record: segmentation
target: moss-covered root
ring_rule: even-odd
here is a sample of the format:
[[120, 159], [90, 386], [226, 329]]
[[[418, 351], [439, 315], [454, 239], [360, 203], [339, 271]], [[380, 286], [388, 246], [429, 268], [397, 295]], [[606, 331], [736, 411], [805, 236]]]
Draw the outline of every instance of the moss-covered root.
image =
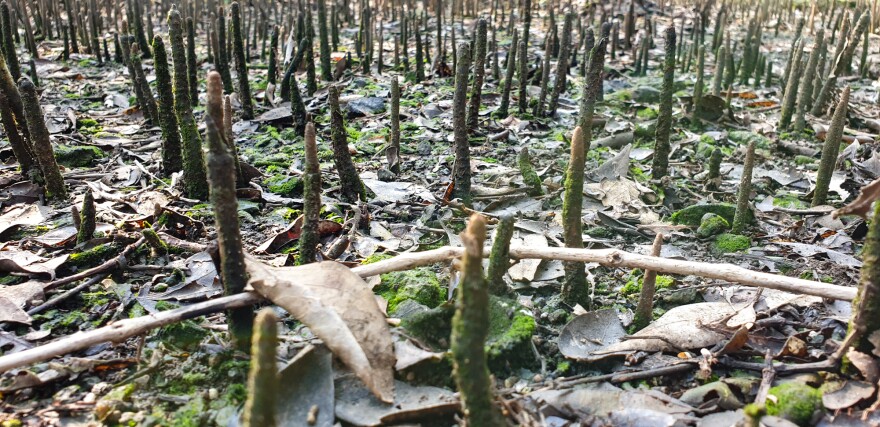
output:
[[168, 15], [169, 33], [174, 67], [173, 80], [174, 105], [180, 131], [182, 146], [183, 171], [184, 191], [187, 197], [200, 200], [206, 200], [208, 196], [208, 189], [204, 158], [198, 129], [193, 113], [190, 97], [182, 23], [180, 14], [176, 9], [172, 9]]
[[527, 112], [528, 102], [528, 92], [527, 88], [528, 84], [528, 50], [525, 40], [520, 40], [519, 42], [517, 56], [519, 58], [518, 77], [518, 87], [519, 91], [518, 96], [518, 110], [521, 114]]
[[457, 53], [457, 65], [455, 77], [455, 89], [453, 103], [454, 146], [455, 158], [453, 177], [453, 198], [457, 198], [469, 205], [471, 201], [471, 176], [470, 153], [468, 130], [466, 124], [466, 110], [468, 73], [470, 65], [470, 49], [468, 43], [463, 43], [458, 46]]
[[478, 127], [479, 112], [481, 104], [481, 97], [482, 89], [485, 73], [485, 65], [487, 37], [487, 23], [485, 19], [480, 19], [477, 25], [474, 44], [474, 53], [473, 58], [474, 72], [474, 76], [467, 115], [467, 130], [472, 131]]
[[788, 130], [795, 108], [795, 102], [797, 98], [797, 93], [800, 80], [798, 77], [804, 75], [801, 62], [803, 51], [803, 41], [795, 44], [793, 57], [792, 58], [791, 75], [786, 84], [783, 99], [778, 127], [780, 131]]
[[159, 122], [163, 137], [162, 152], [162, 168], [167, 176], [179, 171], [183, 168], [181, 148], [181, 141], [177, 118], [174, 111], [174, 97], [166, 50], [162, 37], [157, 35], [153, 40], [153, 49], [157, 91], [158, 95], [158, 108]]
[[135, 64], [140, 62], [133, 60], [132, 56], [137, 55], [130, 50], [134, 40], [132, 36], [122, 36], [122, 52], [123, 60], [128, 68], [132, 86], [136, 96], [137, 102], [143, 111], [145, 119], [155, 123], [156, 118], [150, 114], [154, 111], [149, 108], [149, 101], [143, 89], [143, 85], [138, 81], [138, 73], [136, 69]]
[[185, 22], [187, 35], [186, 56], [187, 66], [188, 86], [190, 99], [192, 105], [198, 105], [198, 71], [195, 44], [195, 29], [192, 17], [187, 17]]
[[868, 13], [862, 15], [850, 36], [851, 42], [844, 42], [846, 32], [842, 31], [836, 48], [834, 57], [838, 59], [833, 64], [812, 108], [811, 114], [815, 116], [820, 116], [824, 114], [826, 110], [826, 106], [831, 98], [833, 90], [836, 88], [838, 77], [846, 75], [848, 64], [845, 58], [849, 57], [851, 60], [852, 54], [851, 50], [857, 45], [862, 33], [867, 30], [868, 22]]
[[722, 80], [724, 73], [724, 69], [726, 61], [726, 46], [722, 45], [719, 49], [715, 59], [715, 68], [712, 86], [712, 94], [715, 96], [720, 96], [721, 90]]
[[751, 141], [747, 148], [741, 179], [737, 196], [736, 210], [734, 216], [731, 229], [731, 234], [743, 234], [743, 232], [753, 217], [750, 210], [749, 202], [750, 198], [752, 177], [755, 159], [755, 142]]
[[[571, 153], [564, 188], [562, 216], [563, 216], [564, 239], [565, 247], [583, 249], [582, 226], [582, 214], [584, 175], [585, 147], [584, 135], [581, 127], [577, 127], [574, 131], [571, 142]], [[566, 262], [565, 267], [565, 276], [562, 286], [562, 299], [571, 305], [578, 304], [589, 308], [590, 298], [586, 283], [585, 266], [584, 262]]]
[[277, 317], [272, 308], [266, 307], [257, 314], [251, 349], [252, 356], [248, 380], [248, 393], [242, 416], [242, 427], [274, 427], [276, 423], [277, 402], [280, 385], [276, 363], [276, 356], [278, 340]]
[[235, 64], [238, 82], [238, 90], [239, 100], [242, 106], [241, 117], [246, 120], [254, 119], [254, 109], [248, 77], [248, 71], [246, 57], [246, 53], [244, 47], [244, 36], [241, 18], [241, 9], [238, 2], [231, 3], [232, 23], [232, 31], [233, 53], [235, 57]]
[[712, 153], [709, 160], [707, 180], [707, 189], [713, 190], [718, 188], [721, 180], [720, 177], [720, 166], [723, 156], [722, 151], [717, 147]]
[[853, 30], [835, 67], [835, 75], [842, 76], [849, 76], [852, 72], [852, 60], [856, 49], [864, 33], [869, 29], [869, 25], [871, 21], [871, 13], [866, 10], [860, 16], [855, 28]]
[[704, 75], [705, 53], [705, 47], [701, 45], [698, 50], [696, 76], [696, 80], [693, 92], [693, 105], [695, 113], [699, 109], [702, 102], [704, 86]]
[[129, 12], [128, 20], [131, 24], [132, 32], [134, 34], [140, 49], [143, 53], [143, 58], [150, 58], [150, 48], [147, 36], [145, 32], [142, 13], [143, 7], [140, 1], [132, 1]]
[[348, 146], [347, 133], [344, 123], [342, 113], [339, 106], [339, 88], [335, 86], [330, 86], [329, 91], [328, 99], [330, 106], [330, 116], [332, 145], [334, 162], [340, 178], [341, 190], [341, 198], [345, 201], [352, 203], [366, 199], [366, 192], [350, 154]]
[[[645, 270], [638, 302], [634, 315], [633, 326], [634, 331], [640, 330], [649, 324], [653, 318], [653, 300], [655, 293], [655, 289], [657, 273], [652, 270]], [[662, 249], [663, 237], [662, 233], [657, 233], [653, 243], [651, 256], [659, 257]]]
[[92, 239], [96, 230], [96, 210], [94, 197], [91, 190], [85, 192], [81, 210], [78, 213], [78, 222], [76, 242], [79, 244], [88, 241]]
[[[529, 41], [531, 21], [532, 19], [532, 0], [522, 0], [522, 6], [521, 15], [523, 30], [522, 42], [527, 46]], [[519, 57], [524, 58], [524, 55]]]
[[168, 247], [167, 245], [156, 232], [153, 228], [145, 228], [142, 230], [142, 234], [147, 244], [151, 249], [154, 256], [165, 256], [168, 252]]
[[599, 97], [603, 83], [604, 59], [607, 42], [607, 39], [602, 38], [593, 46], [592, 51], [589, 55], [589, 63], [587, 71], [587, 84], [583, 86], [583, 91], [579, 106], [580, 110], [578, 121], [578, 125], [584, 132], [584, 150], [588, 151], [592, 137], [592, 125], [595, 109], [595, 105]]
[[[268, 54], [267, 77], [267, 95], [269, 92], [269, 88], [275, 88], [277, 82], [278, 64], [278, 60], [277, 56], [278, 50], [278, 42], [280, 29], [276, 24], [272, 29], [270, 37], [270, 45]], [[271, 106], [274, 101], [271, 96], [265, 96], [265, 104]]]
[[20, 95], [2, 55], [0, 55], [0, 120], [15, 157], [21, 167], [22, 175], [34, 179], [40, 174], [35, 169], [38, 165], [31, 146], [25, 135], [27, 131], [23, 114]]
[[22, 78], [19, 82], [19, 89], [24, 108], [27, 125], [31, 140], [33, 151], [42, 172], [46, 185], [46, 196], [52, 199], [62, 200], [67, 197], [67, 193], [62, 175], [56, 162], [50, 140], [49, 132], [46, 126], [36, 90], [36, 88], [28, 78]]
[[509, 113], [510, 97], [510, 92], [512, 87], [512, 83], [515, 73], [516, 67], [516, 54], [518, 43], [518, 32], [514, 31], [512, 39], [511, 47], [508, 49], [506, 61], [506, 72], [499, 107], [495, 114], [497, 117], [502, 119], [507, 117]]
[[235, 140], [232, 124], [233, 113], [232, 106], [231, 95], [224, 95], [223, 108], [224, 109], [222, 130], [227, 145], [234, 159], [234, 164], [236, 176], [236, 182], [237, 188], [241, 188], [243, 186], [247, 186], [241, 167]]
[[[238, 219], [238, 205], [236, 195], [234, 160], [226, 142], [222, 129], [223, 119], [223, 107], [222, 84], [220, 74], [213, 71], [208, 74], [207, 87], [207, 95], [208, 99], [205, 119], [208, 144], [208, 180], [215, 219], [221, 264], [221, 275], [226, 295], [233, 295], [243, 291], [247, 283], [244, 262], [244, 255]], [[237, 347], [242, 350], [247, 350], [252, 330], [252, 310], [247, 307], [231, 310], [228, 314], [230, 332]]]
[[508, 293], [508, 289], [504, 280], [504, 276], [510, 265], [510, 242], [512, 238], [514, 230], [514, 217], [510, 215], [504, 215], [496, 227], [494, 239], [490, 255], [487, 274], [488, 286], [490, 294], [500, 296]]
[[396, 174], [400, 173], [400, 89], [397, 77], [392, 75], [391, 82], [391, 105], [390, 118], [391, 122], [390, 137], [390, 143], [386, 151], [386, 159], [388, 163], [388, 167], [390, 171]]
[[220, 6], [217, 13], [217, 17], [214, 22], [214, 26], [217, 39], [217, 49], [215, 57], [215, 67], [220, 72], [224, 87], [224, 93], [231, 93], [233, 90], [229, 61], [230, 57], [228, 51], [228, 46], [226, 34], [227, 29], [224, 6]]
[[570, 13], [565, 16], [560, 44], [556, 71], [557, 71], [555, 82], [546, 114], [550, 117], [554, 115], [558, 106], [560, 97], [565, 91], [567, 83], [567, 76], [569, 69], [569, 63], [571, 46], [572, 23], [574, 15]]
[[805, 115], [812, 101], [814, 82], [819, 59], [824, 49], [824, 28], [819, 28], [816, 33], [814, 44], [810, 54], [806, 69], [799, 85], [794, 126], [794, 132], [801, 133], [804, 129], [806, 124], [805, 119]]
[[826, 204], [830, 183], [839, 151], [846, 119], [850, 90], [850, 86], [845, 86], [841, 95], [840, 100], [835, 110], [824, 141], [817, 179], [812, 201], [812, 206], [817, 206]]
[[424, 59], [422, 51], [422, 44], [420, 32], [417, 22], [413, 27], [415, 38], [416, 45], [415, 60], [415, 69], [416, 71], [415, 80], [417, 83], [423, 81], [425, 78], [425, 74]]
[[305, 172], [303, 176], [304, 187], [303, 192], [303, 221], [301, 234], [299, 238], [299, 263], [304, 264], [314, 262], [317, 258], [317, 247], [319, 243], [318, 223], [321, 206], [321, 179], [320, 166], [317, 153], [316, 136], [314, 123], [309, 122], [305, 128]]
[[528, 193], [531, 196], [538, 196], [543, 195], [542, 182], [531, 163], [530, 153], [527, 147], [524, 147], [519, 153], [517, 159], [518, 166]]
[[306, 84], [307, 94], [312, 97], [317, 90], [317, 80], [312, 38], [310, 37], [305, 40], [308, 40], [304, 57], [306, 68]]
[[540, 82], [540, 90], [537, 102], [533, 104], [533, 115], [539, 117], [544, 115], [544, 106], [549, 83], [550, 68], [552, 56], [553, 42], [553, 38], [552, 33], [548, 33], [545, 38], [543, 62], [540, 62], [540, 68], [538, 68], [538, 72], [539, 78], [536, 79]]
[[304, 135], [305, 127], [307, 120], [307, 114], [295, 73], [290, 74], [290, 82], [289, 86], [290, 90], [290, 96], [293, 127], [297, 135]]
[[323, 80], [328, 81], [332, 80], [331, 69], [331, 59], [329, 39], [327, 27], [327, 16], [325, 2], [319, 0], [318, 5], [319, 49], [321, 68], [321, 75]]
[[655, 136], [654, 156], [652, 166], [652, 178], [657, 179], [667, 176], [670, 147], [670, 136], [672, 124], [672, 98], [674, 90], [674, 82], [676, 34], [673, 25], [666, 28], [665, 39], [665, 51], [663, 83]]
[[[874, 220], [870, 223], [868, 232], [865, 238], [862, 253], [863, 264], [861, 268], [858, 292], [856, 297], [853, 301], [852, 318], [849, 325], [853, 347], [857, 350], [869, 354], [877, 349], [871, 342], [871, 336], [880, 329], [880, 221]], [[875, 203], [873, 218], [880, 218], [880, 203]]]
[[17, 81], [21, 76], [20, 65], [15, 47], [10, 10], [8, 3], [5, 1], [0, 2], [0, 30], [2, 30], [2, 40], [0, 40], [0, 51], [4, 55], [9, 71], [13, 77], [13, 81]]
[[[489, 292], [482, 268], [482, 254], [486, 231], [486, 221], [481, 215], [472, 215], [467, 228], [461, 237], [465, 250], [461, 265], [462, 273], [452, 326], [451, 347], [455, 380], [460, 393], [464, 415], [467, 425], [488, 427], [505, 425], [498, 410], [493, 405], [493, 388], [487, 365], [485, 346], [489, 331]], [[459, 67], [463, 58], [459, 56]]]
[[142, 107], [145, 116], [150, 122], [155, 123], [159, 122], [158, 108], [142, 65], [140, 49], [138, 44], [132, 43], [130, 47], [130, 56], [131, 68], [134, 72], [134, 84], [138, 86], [143, 96], [142, 103]]

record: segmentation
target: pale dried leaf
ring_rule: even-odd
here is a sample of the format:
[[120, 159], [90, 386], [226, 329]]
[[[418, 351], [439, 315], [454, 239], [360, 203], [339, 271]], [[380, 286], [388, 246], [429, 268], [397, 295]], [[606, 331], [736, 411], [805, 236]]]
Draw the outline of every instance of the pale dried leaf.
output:
[[871, 383], [876, 383], [879, 378], [880, 380], [880, 366], [878, 366], [877, 360], [866, 354], [858, 351], [851, 347], [847, 352], [846, 356], [850, 363], [858, 369], [866, 380]]
[[841, 388], [832, 392], [823, 393], [822, 400], [824, 405], [827, 409], [832, 410], [846, 409], [873, 395], [875, 390], [875, 385], [867, 382], [857, 381], [847, 381]]
[[310, 426], [327, 427], [333, 426], [334, 418], [334, 391], [332, 361], [332, 354], [323, 346], [309, 346], [298, 352], [296, 357], [280, 370], [279, 374], [281, 387], [278, 402], [278, 425], [283, 426], [304, 425], [302, 421], [308, 419], [309, 414], [315, 408], [315, 423]]
[[285, 309], [310, 328], [313, 333], [324, 341], [325, 345], [355, 373], [380, 400], [391, 403], [394, 399], [393, 368], [395, 364], [392, 339], [389, 328], [370, 288], [362, 278], [341, 264], [333, 262], [323, 262], [294, 267], [271, 267], [253, 259], [247, 259], [246, 266], [250, 278], [249, 284], [260, 294]]
[[[512, 280], [523, 282], [530, 282], [534, 280], [542, 260], [538, 259], [522, 259], [507, 270]], [[515, 236], [511, 239], [511, 246], [538, 247], [548, 247], [549, 245], [545, 236], [541, 234], [536, 234], [516, 231], [517, 236]]]
[[32, 320], [30, 316], [15, 303], [4, 297], [0, 297], [0, 322], [13, 322], [17, 323], [30, 324]]
[[[633, 351], [676, 351], [709, 347], [725, 340], [725, 336], [717, 331], [718, 322], [723, 321], [736, 311], [729, 303], [702, 303], [692, 304], [676, 307], [670, 310], [647, 327], [632, 335], [628, 339], [593, 352], [593, 355], [599, 355]], [[663, 339], [653, 338], [654, 337], [663, 337]]]
[[352, 376], [345, 376], [337, 379], [335, 384], [336, 392], [336, 416], [341, 420], [353, 426], [373, 426], [396, 425], [406, 422], [446, 414], [450, 414], [459, 410], [459, 402], [451, 391], [441, 388], [429, 386], [411, 386], [398, 380], [394, 384], [396, 391], [393, 406], [376, 401]]

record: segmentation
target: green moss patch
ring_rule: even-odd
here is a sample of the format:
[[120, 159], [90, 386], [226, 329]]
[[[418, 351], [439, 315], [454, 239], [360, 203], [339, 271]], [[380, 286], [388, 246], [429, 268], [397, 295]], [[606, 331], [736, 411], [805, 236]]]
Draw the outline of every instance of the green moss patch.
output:
[[645, 108], [638, 110], [636, 114], [639, 119], [644, 120], [649, 120], [657, 118], [659, 114], [657, 110], [653, 108]]
[[751, 239], [747, 236], [726, 233], [717, 236], [712, 246], [712, 253], [719, 254], [732, 253], [745, 251], [751, 247]]
[[697, 232], [698, 237], [703, 238], [707, 238], [721, 233], [730, 228], [730, 223], [722, 216], [712, 213], [708, 213], [703, 216]]
[[779, 207], [791, 209], [804, 209], [808, 207], [806, 203], [794, 196], [786, 194], [788, 195], [778, 196], [780, 197], [774, 197], [772, 204]]
[[381, 275], [381, 283], [374, 291], [388, 301], [388, 313], [393, 314], [399, 304], [406, 300], [413, 300], [430, 308], [436, 307], [446, 301], [446, 291], [437, 277], [437, 273], [428, 267], [420, 267], [412, 270], [388, 273]]
[[275, 175], [265, 180], [268, 190], [279, 195], [290, 197], [301, 194], [303, 190], [303, 183], [301, 179], [297, 177], [291, 177], [283, 175]]
[[756, 148], [761, 149], [770, 149], [772, 144], [771, 140], [761, 135], [747, 131], [732, 131], [727, 134], [729, 140], [740, 145], [746, 146], [752, 142], [755, 142]]
[[156, 336], [161, 340], [166, 343], [185, 350], [194, 350], [205, 336], [209, 333], [192, 320], [186, 320], [181, 322], [171, 324], [161, 328], [157, 331]]
[[[531, 346], [531, 338], [536, 328], [535, 319], [519, 311], [519, 307], [513, 300], [490, 296], [490, 326], [486, 349], [490, 369], [494, 372], [501, 372], [534, 366], [535, 360]], [[438, 351], [448, 350], [449, 338], [451, 332], [451, 322], [455, 306], [450, 302], [431, 310], [421, 312], [402, 320], [401, 325], [407, 332]]]
[[814, 412], [819, 409], [822, 402], [822, 393], [818, 389], [799, 383], [786, 383], [769, 389], [769, 397], [766, 402], [767, 414], [782, 417], [801, 426], [809, 426]]
[[[697, 227], [701, 224], [703, 216], [707, 213], [713, 213], [722, 217], [729, 223], [732, 223], [736, 210], [736, 206], [729, 204], [701, 204], [687, 207], [674, 213], [671, 217], [672, 223]], [[747, 223], [751, 223], [754, 220], [753, 215], [749, 210]]]
[[81, 268], [88, 268], [96, 266], [107, 259], [107, 258], [116, 253], [116, 247], [110, 244], [102, 244], [81, 252], [74, 253], [69, 256], [65, 264], [69, 266], [73, 266]]
[[54, 150], [55, 158], [58, 163], [69, 168], [76, 167], [89, 167], [93, 166], [96, 159], [105, 157], [105, 153], [100, 148], [93, 146], [83, 146], [55, 145]]
[[[641, 291], [644, 275], [633, 272], [630, 276], [630, 278], [620, 291], [624, 295], [630, 295], [637, 294]], [[655, 282], [655, 289], [665, 289], [673, 287], [675, 279], [669, 276], [657, 275]]]

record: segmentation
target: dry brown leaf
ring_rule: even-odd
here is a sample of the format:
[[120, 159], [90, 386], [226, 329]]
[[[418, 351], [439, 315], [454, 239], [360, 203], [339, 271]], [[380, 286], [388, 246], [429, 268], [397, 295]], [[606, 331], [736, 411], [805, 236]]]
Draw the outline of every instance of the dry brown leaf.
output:
[[862, 188], [858, 196], [855, 200], [843, 207], [833, 212], [831, 217], [836, 218], [843, 215], [857, 215], [866, 219], [867, 212], [869, 212], [874, 201], [880, 198], [880, 177]]
[[324, 262], [292, 267], [272, 267], [254, 259], [247, 259], [246, 266], [250, 278], [249, 283], [258, 293], [287, 310], [294, 317], [308, 326], [315, 335], [322, 339], [327, 347], [349, 367], [380, 400], [390, 403], [394, 401], [393, 371], [395, 363], [394, 349], [390, 330], [370, 288], [362, 278], [341, 264], [334, 262]]
[[747, 108], [763, 108], [772, 107], [778, 104], [776, 101], [770, 100], [762, 100], [764, 101], [759, 101], [751, 102], [747, 104], [746, 105]]

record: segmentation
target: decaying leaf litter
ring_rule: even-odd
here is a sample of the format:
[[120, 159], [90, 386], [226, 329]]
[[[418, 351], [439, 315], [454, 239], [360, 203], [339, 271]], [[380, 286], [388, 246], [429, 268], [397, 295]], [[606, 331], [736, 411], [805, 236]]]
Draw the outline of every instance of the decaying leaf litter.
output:
[[431, 425], [643, 425], [822, 424], [873, 421], [877, 399], [875, 267], [880, 241], [869, 220], [880, 171], [877, 165], [876, 2], [794, 4], [781, 1], [680, 4], [623, 2], [611, 5], [546, 2], [261, 2], [124, 2], [0, 2], [1, 159], [0, 260], [4, 421], [11, 424], [52, 425], [70, 422], [141, 425], [334, 425], [377, 425], [413, 422]]

